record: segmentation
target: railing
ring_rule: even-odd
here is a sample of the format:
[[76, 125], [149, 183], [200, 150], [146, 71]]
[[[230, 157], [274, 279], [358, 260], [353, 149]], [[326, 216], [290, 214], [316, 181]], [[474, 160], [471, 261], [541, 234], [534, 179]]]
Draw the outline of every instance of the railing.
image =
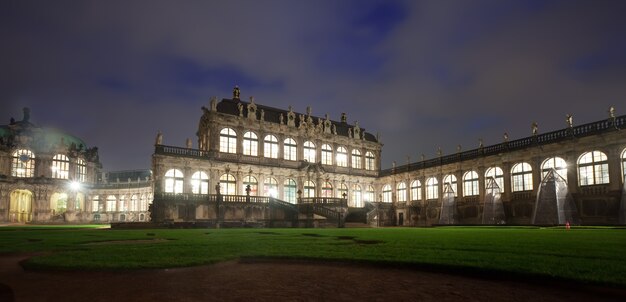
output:
[[274, 198], [270, 198], [269, 201], [270, 204], [273, 205], [292, 211], [296, 212], [298, 211], [296, 205], [285, 201]]
[[318, 197], [308, 197], [304, 198], [301, 198], [297, 201], [301, 204], [327, 204], [331, 205], [347, 207], [347, 200], [342, 198], [319, 197]]
[[218, 196], [222, 197], [221, 198], [221, 202], [228, 203], [247, 203], [268, 204], [270, 201], [270, 197], [260, 196], [232, 195], [201, 194], [181, 193], [165, 193], [161, 192], [154, 195], [155, 200], [189, 201], [198, 202], [218, 202]]
[[618, 117], [577, 126], [546, 133], [485, 147], [452, 154], [396, 167], [396, 168], [381, 170], [378, 176], [384, 176], [447, 164], [477, 158], [483, 156], [496, 155], [505, 152], [527, 148], [534, 146], [549, 144], [576, 137], [582, 137], [599, 134], [600, 133], [622, 129], [626, 127], [626, 115]]

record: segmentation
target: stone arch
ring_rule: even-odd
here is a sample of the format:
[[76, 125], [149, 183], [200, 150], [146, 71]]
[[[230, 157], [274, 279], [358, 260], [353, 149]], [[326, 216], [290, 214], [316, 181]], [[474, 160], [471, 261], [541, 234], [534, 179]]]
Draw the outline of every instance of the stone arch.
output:
[[68, 209], [68, 194], [63, 192], [56, 192], [51, 195], [50, 200], [50, 204], [49, 204], [52, 215], [57, 215], [65, 213]]
[[9, 222], [30, 222], [32, 218], [32, 212], [33, 194], [31, 191], [23, 189], [16, 189], [10, 193], [9, 216]]

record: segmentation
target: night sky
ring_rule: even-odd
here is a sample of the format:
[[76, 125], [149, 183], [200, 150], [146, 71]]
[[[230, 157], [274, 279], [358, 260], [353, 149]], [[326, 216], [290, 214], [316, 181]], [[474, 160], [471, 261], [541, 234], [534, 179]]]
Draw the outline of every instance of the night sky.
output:
[[291, 104], [298, 113], [310, 105], [315, 116], [329, 115], [336, 120], [346, 111], [350, 124], [357, 120], [368, 132], [379, 133], [384, 144], [382, 166], [387, 169], [394, 160], [403, 165], [408, 154], [414, 162], [423, 152], [427, 159], [435, 156], [439, 145], [445, 154], [455, 153], [458, 143], [466, 150], [476, 148], [481, 137], [486, 145], [500, 143], [504, 132], [508, 132], [511, 140], [529, 136], [533, 120], [538, 123], [540, 134], [565, 127], [565, 114], [572, 113], [574, 125], [605, 119], [612, 104], [618, 115], [626, 114], [626, 1], [500, 1], [365, 1], [361, 0], [245, 1], [40, 1], [4, 0], [0, 2], [0, 124], [8, 124], [10, 118], [22, 119], [22, 107], [31, 107], [32, 123], [61, 128], [100, 149], [100, 158], [106, 171], [149, 168], [155, 135], [161, 129], [166, 145], [183, 146], [187, 136], [194, 140], [202, 106], [207, 106], [211, 96], [230, 99], [233, 86], [239, 84], [243, 100], [254, 95], [257, 103], [285, 109]]

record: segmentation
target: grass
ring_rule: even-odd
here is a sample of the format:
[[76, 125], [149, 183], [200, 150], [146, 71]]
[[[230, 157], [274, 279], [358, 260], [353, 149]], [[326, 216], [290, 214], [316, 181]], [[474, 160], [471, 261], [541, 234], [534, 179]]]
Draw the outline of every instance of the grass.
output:
[[241, 258], [313, 259], [327, 261], [344, 261], [462, 271], [472, 273], [492, 273], [525, 277], [550, 278], [588, 283], [626, 287], [626, 230], [607, 228], [574, 228], [570, 230], [559, 228], [465, 227], [360, 229], [196, 229], [174, 230], [169, 229], [127, 230], [33, 227], [0, 227], [0, 253], [41, 252], [23, 264], [30, 269], [80, 270], [89, 269], [132, 269], [176, 267], [200, 265]]

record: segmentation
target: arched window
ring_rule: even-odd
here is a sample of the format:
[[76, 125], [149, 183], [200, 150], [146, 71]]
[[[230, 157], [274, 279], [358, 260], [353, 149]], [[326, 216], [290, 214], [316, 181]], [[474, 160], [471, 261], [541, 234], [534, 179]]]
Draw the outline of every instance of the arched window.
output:
[[400, 182], [397, 186], [397, 198], [398, 202], [405, 202], [407, 201], [407, 197], [406, 195], [407, 191], [406, 189], [406, 185], [404, 182]]
[[523, 162], [514, 165], [511, 171], [512, 185], [513, 183], [512, 192], [523, 191], [533, 191], [532, 172], [532, 167], [527, 163]]
[[438, 190], [438, 182], [436, 178], [432, 177], [427, 179], [426, 186], [426, 199], [428, 200], [433, 199], [437, 199], [439, 191]]
[[579, 182], [580, 186], [604, 184], [609, 184], [609, 177], [608, 162], [606, 154], [600, 151], [585, 152], [578, 160]]
[[449, 184], [451, 188], [453, 191], [455, 197], [459, 196], [458, 195], [457, 193], [458, 191], [457, 180], [456, 176], [452, 174], [449, 174], [445, 176], [443, 180], [443, 184]]
[[297, 185], [295, 181], [296, 180], [290, 179], [289, 178], [284, 181], [284, 197], [285, 201], [295, 204], [296, 203]]
[[473, 171], [469, 171], [464, 174], [463, 179], [464, 192], [463, 193], [464, 196], [475, 196], [479, 195], [479, 176], [477, 172]]
[[549, 170], [554, 169], [566, 182], [567, 180], [567, 165], [564, 159], [563, 159], [559, 157], [553, 157], [547, 159], [543, 162], [541, 167], [542, 175], [542, 179], [546, 176]]
[[278, 158], [278, 139], [273, 135], [266, 135], [264, 139], [264, 157], [269, 158]]
[[209, 182], [209, 178], [207, 174], [205, 172], [201, 171], [196, 171], [198, 172], [193, 173], [191, 178], [192, 192], [194, 194], [209, 194], [209, 190], [208, 186]]
[[413, 180], [415, 181], [411, 182], [411, 199], [414, 200], [421, 200], [422, 198], [421, 186], [422, 187], [420, 180]]
[[322, 184], [321, 191], [321, 197], [333, 197], [333, 187], [331, 183], [329, 182], [325, 182]]
[[355, 169], [360, 169], [362, 168], [361, 159], [361, 153], [359, 150], [355, 149], [353, 149], [352, 152], [352, 159], [351, 157], [352, 167]]
[[137, 195], [134, 194], [131, 196], [130, 211], [138, 211], [139, 209], [138, 199]]
[[337, 193], [337, 197], [340, 198], [344, 198], [344, 194], [345, 194], [345, 198], [348, 198], [348, 188], [346, 184], [342, 183], [339, 186]]
[[351, 199], [351, 203], [349, 203], [351, 206], [356, 207], [361, 207], [363, 206], [362, 201], [362, 196], [361, 186], [357, 185], [359, 184], [355, 184], [352, 186]]
[[321, 148], [321, 160], [322, 164], [327, 165], [332, 165], [332, 150], [331, 146], [327, 144], [323, 144]]
[[347, 152], [346, 148], [342, 147], [339, 147], [337, 150], [337, 155], [336, 162], [337, 166], [342, 167], [347, 167]]
[[34, 177], [35, 157], [34, 153], [29, 150], [25, 149], [18, 149], [13, 153], [12, 160], [12, 176], [17, 177]]
[[[495, 181], [499, 188], [501, 193], [505, 191], [504, 184], [503, 170], [500, 168], [496, 166], [497, 167], [491, 167], [486, 171], [485, 175], [485, 179], [487, 179], [490, 177], [494, 178]], [[487, 181], [486, 184], [484, 185], [487, 185]]]
[[142, 194], [140, 200], [140, 211], [146, 211], [148, 208], [146, 196], [145, 194]]
[[171, 169], [166, 172], [164, 179], [165, 179], [165, 192], [168, 193], [183, 193], [183, 174], [180, 170], [176, 169]]
[[304, 197], [307, 198], [311, 197], [315, 197], [315, 183], [312, 181], [307, 180], [304, 184]]
[[244, 155], [253, 156], [258, 156], [258, 140], [257, 135], [253, 132], [249, 132], [244, 133], [243, 142], [243, 153]]
[[366, 158], [365, 166], [366, 170], [375, 170], [375, 157], [373, 153], [369, 151], [367, 152], [366, 153]]
[[370, 202], [374, 202], [375, 200], [375, 191], [373, 186], [372, 185], [368, 185], [366, 188], [366, 193], [364, 197], [364, 201]]
[[118, 211], [128, 211], [128, 203], [125, 197], [126, 197], [125, 195], [121, 195], [119, 198]]
[[230, 174], [223, 174], [220, 178], [220, 194], [225, 195], [236, 195], [236, 180], [234, 176]]
[[52, 178], [64, 179], [68, 179], [69, 177], [69, 160], [67, 156], [62, 154], [58, 154], [53, 157], [53, 158], [51, 170], [52, 170]]
[[625, 148], [621, 155], [622, 167], [622, 181], [625, 182], [626, 182], [626, 150]]
[[76, 169], [76, 179], [80, 182], [84, 182], [86, 177], [86, 165], [84, 160], [80, 158], [78, 158], [76, 164], [77, 164]]
[[96, 195], [92, 197], [92, 212], [95, 212], [102, 211], [98, 195]]
[[109, 212], [115, 212], [116, 210], [116, 204], [117, 200], [115, 196], [113, 195], [109, 195], [108, 197], [107, 195], [106, 206], [106, 211]]
[[297, 160], [297, 155], [296, 157], [297, 151], [297, 146], [295, 141], [291, 138], [288, 138], [284, 140], [284, 159], [293, 161]]
[[229, 153], [236, 153], [237, 145], [237, 135], [235, 131], [233, 129], [229, 128], [225, 128], [220, 131], [220, 152]]
[[382, 198], [383, 198], [382, 202], [392, 203], [392, 190], [390, 185], [388, 184], [386, 185], [384, 185], [382, 189]]
[[258, 182], [256, 178], [252, 176], [246, 176], [245, 178], [244, 176], [243, 187], [243, 192], [246, 192], [246, 189], [249, 184], [250, 187], [250, 196], [257, 196], [258, 192]]
[[271, 177], [267, 177], [264, 181], [264, 196], [268, 196], [270, 197], [277, 198], [278, 196], [278, 184], [275, 178]]
[[316, 161], [316, 145], [309, 141], [306, 141], [303, 146], [304, 148], [303, 150], [304, 160], [309, 162], [311, 163], [315, 163]]

